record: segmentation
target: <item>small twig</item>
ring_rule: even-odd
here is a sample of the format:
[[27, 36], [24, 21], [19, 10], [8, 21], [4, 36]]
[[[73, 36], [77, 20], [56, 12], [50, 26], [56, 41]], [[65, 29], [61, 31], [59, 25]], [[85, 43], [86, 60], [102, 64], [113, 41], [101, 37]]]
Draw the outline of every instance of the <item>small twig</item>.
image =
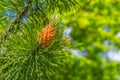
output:
[[0, 43], [1, 45], [3, 41], [6, 40], [7, 37], [10, 32], [12, 32], [13, 29], [14, 31], [14, 27], [13, 26], [20, 22], [20, 21], [23, 16], [23, 14], [24, 16], [27, 10], [28, 12], [29, 4], [32, 4], [30, 3], [34, 0], [30, 0], [28, 5], [26, 7], [22, 8], [20, 12], [14, 21], [9, 25], [7, 30], [4, 32], [2, 36], [0, 36]]
[[38, 51], [40, 48], [40, 44], [37, 45], [37, 46], [33, 48], [32, 52], [34, 56], [35, 56], [35, 55]]

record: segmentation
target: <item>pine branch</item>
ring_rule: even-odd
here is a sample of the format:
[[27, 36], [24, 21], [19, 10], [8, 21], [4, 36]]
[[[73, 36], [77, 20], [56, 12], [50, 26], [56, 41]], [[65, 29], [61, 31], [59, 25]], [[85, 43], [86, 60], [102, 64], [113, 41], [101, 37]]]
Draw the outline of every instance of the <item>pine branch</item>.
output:
[[0, 36], [0, 43], [1, 45], [3, 41], [6, 40], [6, 39], [10, 32], [11, 32], [15, 29], [14, 26], [19, 23], [20, 23], [20, 21], [26, 13], [27, 12], [29, 7], [30, 7], [30, 3], [31, 4], [33, 0], [31, 0], [29, 1], [27, 6], [21, 9], [16, 18], [8, 27], [6, 31], [4, 32], [2, 36]]
[[[62, 35], [63, 30], [59, 24], [55, 25], [56, 21], [57, 20], [54, 20], [50, 22], [50, 18], [54, 13], [55, 12], [61, 13], [66, 11], [67, 12], [71, 9], [73, 9], [75, 3], [74, 0], [67, 1], [63, 0], [37, 0], [32, 3], [33, 0], [30, 2], [29, 2], [27, 6], [23, 8], [16, 18], [11, 24], [8, 28], [7, 30], [0, 39], [0, 43], [3, 43], [5, 39], [5, 42], [0, 49], [1, 50], [5, 50], [0, 52], [8, 56], [5, 56], [5, 57], [1, 55], [0, 61], [0, 79], [5, 80], [12, 80], [10, 79], [19, 80], [30, 80], [30, 79], [34, 80], [49, 79], [51, 75], [53, 75], [56, 71], [61, 69], [61, 68], [64, 64], [66, 59], [65, 52], [64, 53], [65, 48], [64, 41], [62, 41]], [[24, 22], [22, 22], [21, 19], [25, 17], [24, 16], [28, 19]], [[16, 29], [15, 28], [19, 29], [13, 35], [12, 32]], [[38, 32], [42, 34], [37, 40], [38, 36], [37, 37]], [[27, 11], [29, 15], [25, 16], [25, 15]], [[14, 27], [15, 25], [20, 24], [19, 23], [21, 24], [16, 27]], [[40, 5], [40, 1], [43, 5], [43, 6]], [[51, 24], [48, 25], [49, 21]], [[11, 33], [9, 38], [9, 33]], [[33, 3], [32, 4], [32, 5], [29, 4]], [[53, 2], [54, 4], [54, 5], [52, 4]], [[3, 49], [6, 48], [6, 50]], [[72, 4], [72, 8], [71, 6]], [[65, 6], [65, 10], [64, 8]]]

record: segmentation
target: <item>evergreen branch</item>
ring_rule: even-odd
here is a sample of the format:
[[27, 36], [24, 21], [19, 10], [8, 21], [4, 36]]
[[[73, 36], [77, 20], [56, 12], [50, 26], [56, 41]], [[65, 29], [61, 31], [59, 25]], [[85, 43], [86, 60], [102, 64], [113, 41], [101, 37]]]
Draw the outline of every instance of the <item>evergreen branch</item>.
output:
[[[48, 24], [50, 16], [55, 12], [63, 12], [62, 8], [65, 7], [67, 9], [64, 9], [65, 12], [69, 11], [69, 6], [71, 5], [75, 6], [72, 4], [73, 0], [69, 0], [72, 1], [72, 2], [61, 0], [61, 1], [54, 0], [38, 0], [42, 2], [44, 3], [43, 7], [38, 4], [40, 2], [33, 2], [31, 6], [30, 3], [32, 2], [29, 2], [27, 6], [23, 8], [14, 21], [14, 23], [13, 21], [9, 27], [8, 25], [8, 29], [3, 36], [3, 37], [0, 38], [0, 43], [2, 43], [5, 39], [6, 41], [3, 46], [7, 49], [4, 52], [4, 54], [8, 55], [8, 57], [0, 57], [0, 79], [5, 80], [12, 80], [10, 79], [19, 80], [36, 80], [47, 79], [49, 80], [51, 75], [55, 74], [56, 71], [61, 69], [62, 65], [63, 67], [65, 62], [66, 57], [63, 47], [63, 45], [65, 49], [65, 47], [62, 40], [62, 32], [63, 32], [60, 26], [58, 28], [58, 25], [55, 26], [56, 35], [53, 41], [48, 45], [44, 47], [46, 48], [41, 47], [41, 38], [39, 44], [38, 43], [37, 36], [38, 32], [42, 29], [42, 26], [44, 26], [47, 24]], [[6, 39], [10, 32], [12, 32], [15, 28], [19, 28], [20, 27], [18, 26], [17, 27], [14, 25], [18, 25], [20, 22], [22, 25], [20, 25], [22, 28], [21, 27], [18, 31], [17, 29], [17, 34], [13, 34], [11, 38], [6, 40]], [[21, 18], [22, 20], [27, 11], [28, 12], [27, 19], [29, 18], [29, 20], [28, 21], [24, 23], [25, 22], [21, 23]], [[53, 26], [54, 25], [56, 20], [54, 22], [54, 20], [49, 23]], [[47, 34], [43, 34], [48, 37], [48, 33], [49, 27], [47, 29], [46, 27]], [[44, 37], [47, 39], [43, 40], [47, 42], [48, 38]], [[51, 5], [51, 1], [55, 4], [53, 5]], [[54, 29], [50, 27], [50, 29], [52, 29], [49, 33]], [[52, 38], [49, 35], [50, 39]], [[71, 9], [74, 7], [70, 7]], [[44, 43], [45, 45], [47, 44], [45, 43]], [[45, 1], [46, 3], [43, 2]], [[57, 6], [57, 10], [56, 8]]]
[[[1, 62], [2, 60], [1, 65], [3, 66], [0, 66], [0, 78], [3, 80], [10, 80], [16, 77], [15, 76], [17, 77], [18, 74], [19, 76], [22, 69], [20, 68], [19, 67], [25, 63], [27, 63], [25, 62], [29, 59], [29, 55], [27, 58], [23, 57], [15, 58], [4, 57], [0, 57], [0, 60]], [[5, 62], [2, 61], [3, 59]], [[11, 75], [11, 73], [12, 73], [12, 74]]]
[[21, 9], [16, 18], [8, 27], [8, 29], [4, 32], [2, 36], [0, 36], [0, 43], [1, 45], [3, 41], [6, 40], [6, 39], [10, 32], [11, 32], [16, 28], [12, 27], [18, 23], [20, 23], [20, 21], [25, 14], [28, 10], [29, 7], [33, 0], [31, 0], [29, 1], [27, 6]]
[[[44, 4], [45, 8], [48, 8], [49, 12], [51, 11], [52, 13], [57, 11], [58, 13], [62, 14], [67, 12], [71, 12], [72, 9], [72, 13], [74, 9], [75, 12], [80, 10], [80, 3], [76, 0], [46, 0], [45, 2], [45, 6]], [[51, 4], [52, 4], [52, 5], [51, 6]]]

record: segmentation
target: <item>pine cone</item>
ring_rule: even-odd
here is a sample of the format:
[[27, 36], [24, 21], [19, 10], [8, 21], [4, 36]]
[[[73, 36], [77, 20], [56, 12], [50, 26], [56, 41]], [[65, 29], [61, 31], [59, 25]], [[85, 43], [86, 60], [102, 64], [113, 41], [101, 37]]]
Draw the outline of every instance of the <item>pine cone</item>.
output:
[[49, 25], [47, 26], [43, 29], [42, 30], [40, 34], [39, 32], [39, 37], [38, 40], [39, 38], [40, 47], [42, 48], [46, 47], [50, 45], [54, 39], [56, 34], [56, 31], [54, 26]]

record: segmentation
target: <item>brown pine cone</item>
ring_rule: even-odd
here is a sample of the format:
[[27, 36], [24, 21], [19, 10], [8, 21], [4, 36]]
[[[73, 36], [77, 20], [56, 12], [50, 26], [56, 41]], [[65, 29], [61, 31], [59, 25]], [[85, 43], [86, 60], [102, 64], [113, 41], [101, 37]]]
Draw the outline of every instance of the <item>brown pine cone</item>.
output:
[[50, 45], [54, 39], [56, 34], [56, 31], [54, 26], [49, 25], [47, 26], [43, 29], [42, 28], [41, 34], [40, 32], [38, 37], [40, 38], [38, 38], [40, 45], [41, 49], [42, 48], [46, 47]]

